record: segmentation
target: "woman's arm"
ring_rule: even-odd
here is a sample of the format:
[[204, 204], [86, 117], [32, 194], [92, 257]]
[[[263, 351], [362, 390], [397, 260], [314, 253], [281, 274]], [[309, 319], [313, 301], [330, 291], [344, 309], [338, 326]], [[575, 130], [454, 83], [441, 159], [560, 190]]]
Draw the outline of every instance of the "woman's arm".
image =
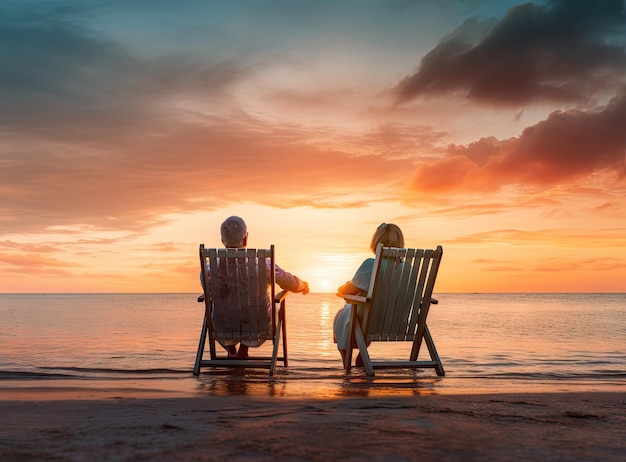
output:
[[352, 279], [337, 289], [337, 295], [342, 297], [342, 294], [349, 295], [358, 295], [362, 293], [366, 293], [368, 289], [373, 267], [374, 259], [372, 258], [368, 258], [362, 263]]
[[349, 281], [337, 289], [338, 294], [357, 295], [357, 294], [362, 291], [356, 286]]

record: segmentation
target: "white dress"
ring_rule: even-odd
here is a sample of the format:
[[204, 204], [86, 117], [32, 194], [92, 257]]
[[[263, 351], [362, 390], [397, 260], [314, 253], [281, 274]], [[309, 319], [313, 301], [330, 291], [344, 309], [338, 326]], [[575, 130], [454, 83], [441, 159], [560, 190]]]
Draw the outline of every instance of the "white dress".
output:
[[[350, 318], [351, 305], [347, 304], [338, 311], [334, 319], [333, 327], [334, 335], [334, 339], [337, 344], [337, 348], [341, 350], [347, 350], [347, 342]], [[375, 259], [373, 258], [369, 258], [363, 261], [350, 282], [364, 293], [368, 291]]]

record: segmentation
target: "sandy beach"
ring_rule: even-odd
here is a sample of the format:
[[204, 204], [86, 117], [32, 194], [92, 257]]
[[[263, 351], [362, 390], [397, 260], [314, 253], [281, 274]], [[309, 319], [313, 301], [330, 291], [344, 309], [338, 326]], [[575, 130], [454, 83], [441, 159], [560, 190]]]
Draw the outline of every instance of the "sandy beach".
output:
[[345, 398], [329, 400], [241, 395], [174, 398], [119, 397], [104, 399], [31, 399], [0, 402], [0, 461], [44, 460], [98, 460], [102, 461], [181, 460], [497, 460], [617, 461], [626, 459], [626, 397], [625, 393], [537, 393], [368, 397]]

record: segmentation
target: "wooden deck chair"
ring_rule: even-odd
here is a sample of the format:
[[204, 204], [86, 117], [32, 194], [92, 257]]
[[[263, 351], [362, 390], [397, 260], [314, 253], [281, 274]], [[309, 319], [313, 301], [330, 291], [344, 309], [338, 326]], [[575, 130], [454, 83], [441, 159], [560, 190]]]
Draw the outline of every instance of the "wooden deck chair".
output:
[[[339, 294], [351, 305], [351, 315], [348, 345], [354, 345], [355, 340], [362, 359], [367, 375], [374, 376], [374, 368], [434, 368], [438, 376], [444, 376], [444, 369], [426, 322], [430, 305], [439, 303], [431, 297], [443, 252], [441, 245], [434, 250], [391, 248], [378, 245], [376, 256], [368, 293], [364, 296]], [[385, 342], [388, 341], [412, 341], [412, 346], [408, 361], [377, 362], [371, 361], [367, 345], [371, 342]], [[423, 339], [426, 344], [431, 360], [417, 360]], [[345, 371], [350, 373], [353, 347], [347, 349], [344, 362]]]
[[[269, 249], [231, 248], [206, 248], [201, 244], [199, 250], [201, 276], [204, 292], [197, 301], [203, 301], [205, 305], [204, 319], [194, 367], [194, 375], [199, 375], [201, 367], [224, 367], [269, 368], [269, 375], [273, 376], [277, 361], [281, 361], [284, 366], [288, 365], [286, 332], [285, 327], [285, 299], [289, 292], [285, 291], [275, 294], [275, 274], [274, 245]], [[228, 358], [226, 350], [219, 356], [215, 343], [228, 341], [239, 342], [246, 340], [256, 342], [269, 340], [273, 343], [272, 356], [261, 357], [253, 354], [254, 348], [250, 348], [248, 359]], [[209, 351], [210, 359], [203, 359], [207, 337], [209, 341]], [[277, 355], [282, 335], [282, 356]], [[268, 305], [272, 314], [268, 317]]]

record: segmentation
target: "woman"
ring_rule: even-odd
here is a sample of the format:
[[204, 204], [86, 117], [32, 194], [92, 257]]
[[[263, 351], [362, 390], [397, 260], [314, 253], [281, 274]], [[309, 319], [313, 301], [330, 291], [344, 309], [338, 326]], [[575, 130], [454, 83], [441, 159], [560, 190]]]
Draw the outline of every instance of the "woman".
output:
[[[362, 263], [351, 280], [347, 282], [337, 289], [338, 296], [347, 295], [366, 295], [368, 291], [375, 259], [373, 258], [366, 258]], [[370, 249], [374, 254], [378, 245], [381, 244], [385, 247], [393, 247], [404, 248], [404, 238], [402, 232], [398, 226], [394, 224], [382, 223], [376, 230], [371, 240]], [[334, 340], [343, 359], [345, 359], [347, 348], [348, 335], [351, 309], [351, 305], [347, 304], [335, 315], [333, 328], [334, 332]], [[360, 355], [356, 358], [356, 366], [362, 366], [362, 361]]]

